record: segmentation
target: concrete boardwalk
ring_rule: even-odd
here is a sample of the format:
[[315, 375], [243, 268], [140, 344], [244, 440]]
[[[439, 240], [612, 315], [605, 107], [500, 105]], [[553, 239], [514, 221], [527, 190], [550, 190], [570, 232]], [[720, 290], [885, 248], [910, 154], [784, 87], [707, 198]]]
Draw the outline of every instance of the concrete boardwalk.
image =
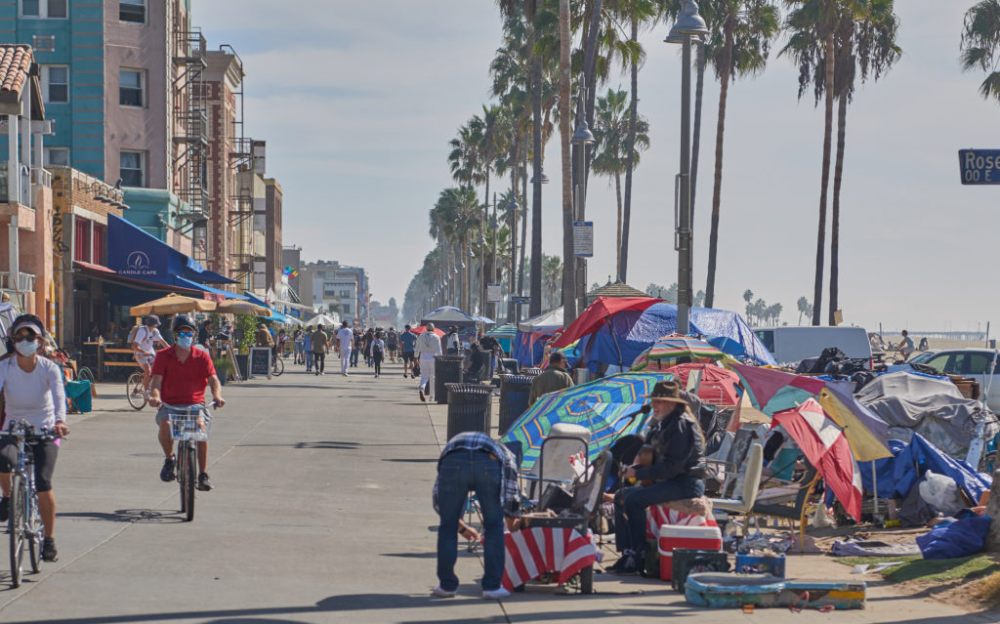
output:
[[[694, 609], [662, 582], [597, 575], [597, 595], [559, 595], [553, 586], [536, 586], [501, 603], [479, 599], [480, 560], [463, 551], [459, 558], [460, 596], [453, 600], [433, 600], [427, 593], [435, 584], [436, 517], [429, 500], [445, 429], [446, 407], [420, 404], [412, 380], [403, 380], [399, 366], [388, 365], [378, 381], [363, 367], [350, 377], [305, 375], [302, 368], [289, 365], [281, 378], [225, 386], [228, 405], [215, 414], [210, 459], [216, 491], [199, 494], [194, 523], [180, 522], [177, 486], [158, 481], [161, 460], [150, 408], [137, 413], [128, 408], [118, 384], [102, 384], [94, 413], [70, 418], [71, 435], [62, 448], [55, 479], [59, 510], [57, 529], [60, 560], [32, 576], [18, 589], [10, 589], [5, 542], [0, 548], [0, 622], [47, 622], [53, 624], [204, 622], [373, 622], [548, 622], [578, 621], [653, 622], [667, 615], [720, 623], [736, 618], [772, 622], [992, 622], [931, 601], [900, 600], [879, 587], [870, 592], [869, 610], [831, 614], [792, 614], [785, 610], [758, 610], [754, 615]], [[795, 559], [790, 573], [846, 577], [847, 569], [819, 556]]]

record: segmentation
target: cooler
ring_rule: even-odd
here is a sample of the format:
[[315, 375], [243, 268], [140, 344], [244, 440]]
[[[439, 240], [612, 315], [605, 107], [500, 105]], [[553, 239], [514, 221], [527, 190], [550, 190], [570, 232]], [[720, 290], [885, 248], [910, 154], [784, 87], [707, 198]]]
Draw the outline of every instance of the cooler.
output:
[[660, 579], [666, 581], [672, 581], [673, 559], [672, 554], [675, 549], [684, 549], [706, 551], [722, 551], [722, 537], [720, 529], [716, 526], [697, 526], [663, 525], [660, 529], [658, 544], [658, 549], [660, 557]]

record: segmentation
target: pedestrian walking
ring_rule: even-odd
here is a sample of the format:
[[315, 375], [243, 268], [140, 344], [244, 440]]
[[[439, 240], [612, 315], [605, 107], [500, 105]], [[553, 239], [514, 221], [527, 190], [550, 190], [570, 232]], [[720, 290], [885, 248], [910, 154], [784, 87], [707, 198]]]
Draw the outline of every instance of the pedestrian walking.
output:
[[385, 341], [381, 338], [381, 334], [376, 334], [371, 342], [370, 355], [375, 371], [375, 378], [379, 378], [381, 370], [381, 364], [384, 358], [386, 350], [386, 346]]
[[363, 338], [362, 332], [357, 327], [353, 331], [353, 349], [351, 353], [350, 367], [357, 367], [359, 356], [363, 348], [362, 340]]
[[323, 330], [323, 325], [318, 325], [316, 330], [312, 334], [312, 339], [311, 344], [313, 353], [315, 369], [315, 376], [324, 375], [325, 363], [325, 357], [329, 350], [329, 338]]
[[467, 506], [468, 492], [475, 492], [482, 514], [484, 532], [484, 571], [482, 581], [482, 597], [489, 599], [509, 598], [510, 593], [501, 586], [505, 562], [504, 517], [513, 518], [519, 508], [516, 461], [511, 451], [481, 432], [464, 432], [453, 437], [442, 451], [438, 465], [438, 473], [433, 492], [433, 504], [440, 517], [437, 544], [437, 574], [440, 584], [431, 591], [434, 596], [442, 598], [455, 597], [459, 583], [454, 568], [457, 560], [458, 538], [461, 517]]
[[303, 336], [302, 348], [305, 359], [306, 371], [308, 373], [312, 372], [314, 360], [314, 355], [312, 351], [312, 342], [311, 335], [313, 331], [312, 326], [307, 326]]
[[390, 328], [385, 340], [388, 354], [392, 363], [396, 363], [396, 360], [398, 348], [398, 336], [394, 328]]
[[363, 348], [366, 361], [366, 365], [370, 368], [373, 366], [372, 359], [370, 355], [371, 346], [372, 342], [375, 338], [373, 329], [369, 328], [364, 334], [363, 343]]
[[416, 342], [415, 348], [420, 367], [420, 384], [418, 390], [421, 401], [426, 401], [428, 397], [433, 401], [435, 389], [435, 375], [434, 371], [435, 363], [434, 357], [442, 354], [441, 342], [434, 330], [434, 324], [429, 322], [426, 326], [426, 331], [420, 335]]
[[450, 327], [446, 337], [446, 353], [449, 355], [456, 355], [459, 353], [460, 345], [460, 341], [458, 333], [458, 327], [455, 326]]
[[303, 364], [303, 350], [304, 332], [301, 327], [295, 329], [293, 336], [293, 364]]
[[348, 327], [347, 321], [343, 321], [341, 328], [337, 333], [337, 340], [336, 347], [341, 359], [341, 371], [343, 376], [348, 376], [348, 369], [352, 356], [352, 348], [354, 341], [354, 334]]
[[401, 356], [403, 363], [403, 376], [405, 379], [410, 372], [411, 366], [416, 366], [415, 355], [415, 347], [417, 339], [417, 335], [412, 333], [410, 325], [405, 325], [405, 331], [399, 335], [399, 342], [401, 349]]

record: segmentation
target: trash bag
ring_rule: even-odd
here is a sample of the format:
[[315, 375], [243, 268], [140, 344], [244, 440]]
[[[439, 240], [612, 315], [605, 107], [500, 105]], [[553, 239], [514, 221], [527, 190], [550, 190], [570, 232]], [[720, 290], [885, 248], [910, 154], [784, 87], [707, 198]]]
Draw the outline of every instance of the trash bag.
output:
[[983, 549], [991, 521], [990, 517], [982, 516], [973, 516], [934, 528], [929, 532], [916, 538], [917, 543], [921, 550], [924, 559], [950, 559], [972, 555]]
[[957, 484], [954, 479], [928, 470], [918, 485], [920, 495], [928, 504], [947, 516], [955, 514], [965, 507], [964, 503]]

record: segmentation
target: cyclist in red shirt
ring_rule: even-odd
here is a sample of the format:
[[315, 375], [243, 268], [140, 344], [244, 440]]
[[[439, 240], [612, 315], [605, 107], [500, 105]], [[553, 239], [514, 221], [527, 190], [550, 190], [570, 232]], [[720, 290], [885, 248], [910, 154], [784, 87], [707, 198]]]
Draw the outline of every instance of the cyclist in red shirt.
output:
[[[194, 319], [187, 315], [179, 314], [173, 320], [171, 329], [175, 337], [175, 344], [171, 347], [158, 351], [152, 366], [152, 379], [150, 388], [149, 405], [159, 408], [155, 418], [159, 428], [158, 438], [166, 458], [160, 474], [161, 481], [169, 482], [175, 479], [175, 459], [167, 410], [161, 406], [165, 403], [176, 408], [204, 405], [206, 385], [210, 386], [216, 407], [223, 407], [225, 402], [212, 360], [208, 352], [199, 348], [192, 348], [197, 331]], [[206, 470], [208, 453], [208, 441], [198, 442], [198, 460], [200, 471], [198, 482], [199, 489], [206, 492], [214, 487]]]

